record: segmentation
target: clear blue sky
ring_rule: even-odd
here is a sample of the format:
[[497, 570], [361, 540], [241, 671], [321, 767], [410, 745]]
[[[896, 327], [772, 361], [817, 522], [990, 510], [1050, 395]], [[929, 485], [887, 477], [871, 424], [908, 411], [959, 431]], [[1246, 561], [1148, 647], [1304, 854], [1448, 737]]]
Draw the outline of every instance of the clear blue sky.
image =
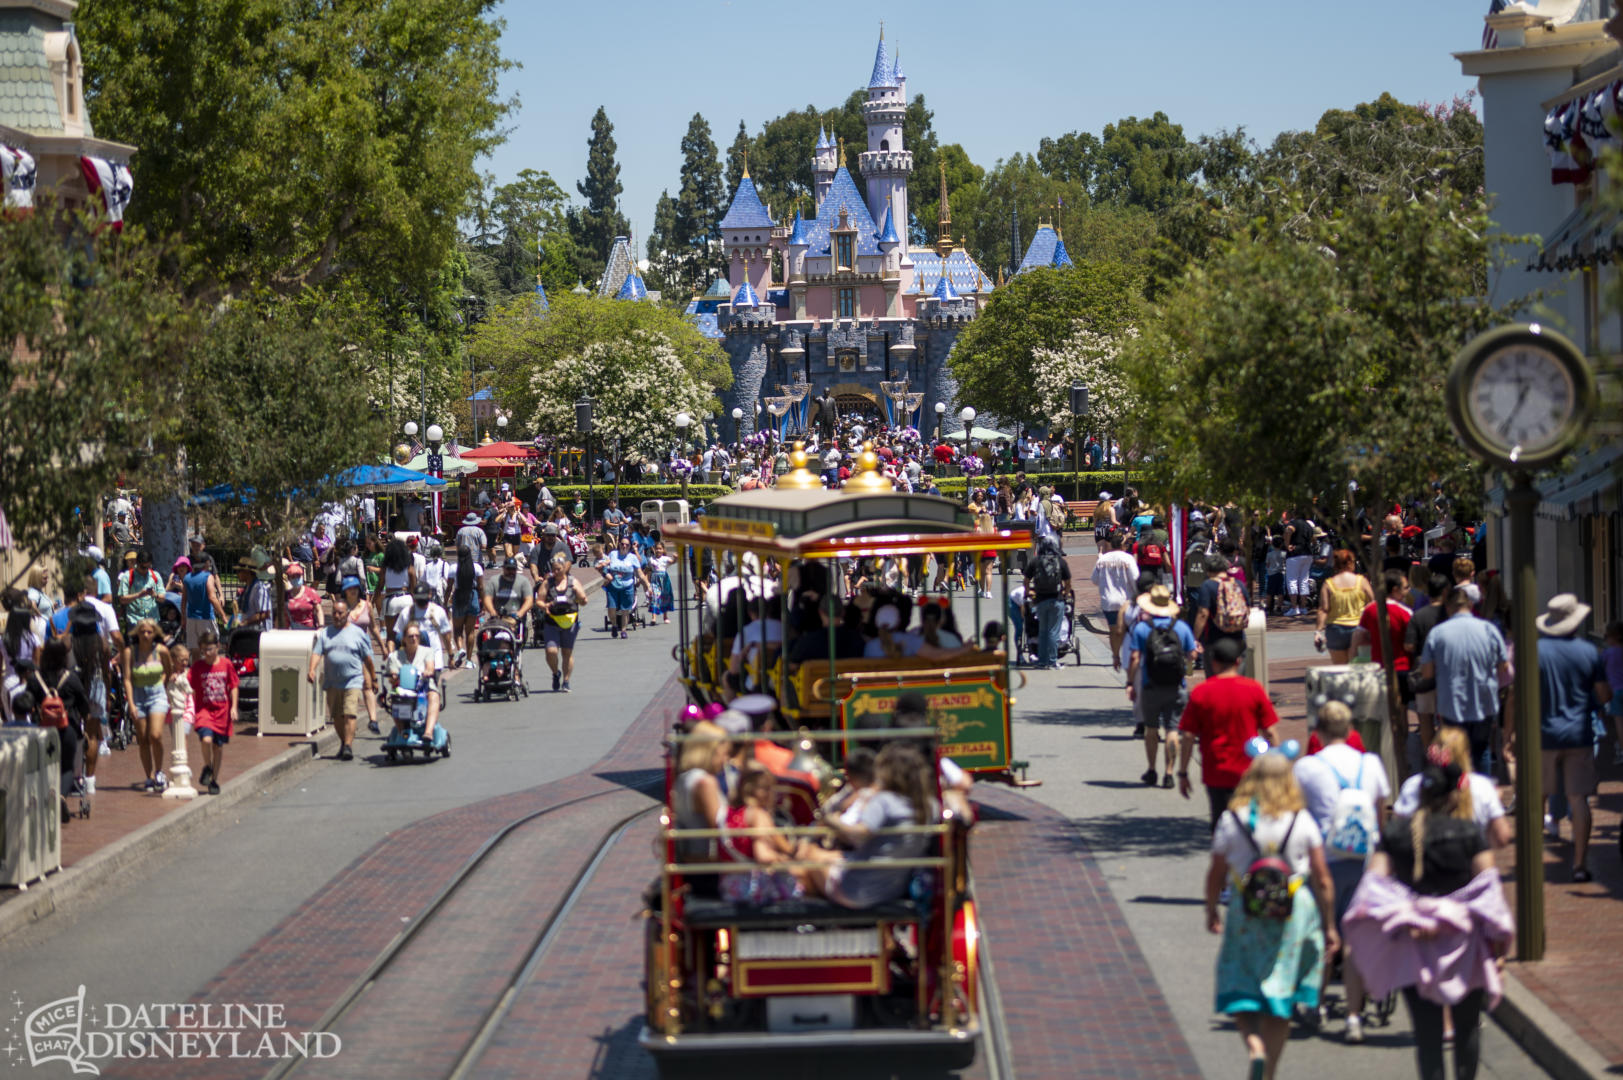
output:
[[601, 104], [614, 125], [623, 186], [622, 207], [643, 244], [660, 191], [677, 189], [681, 139], [694, 112], [705, 115], [723, 157], [742, 118], [752, 133], [773, 116], [809, 105], [831, 108], [868, 80], [881, 17], [889, 45], [900, 45], [910, 93], [925, 95], [941, 143], [960, 143], [984, 167], [1017, 152], [1035, 152], [1040, 138], [1076, 130], [1096, 131], [1119, 118], [1163, 111], [1190, 136], [1240, 126], [1262, 142], [1283, 130], [1309, 127], [1326, 108], [1351, 106], [1389, 91], [1405, 102], [1444, 101], [1473, 87], [1450, 53], [1478, 47], [1488, 0], [1420, 0], [1404, 4], [1263, 0], [1232, 4], [1175, 0], [1029, 0], [892, 5], [845, 0], [810, 3], [747, 3], [742, 0], [624, 0], [613, 4], [506, 0], [504, 54], [523, 64], [504, 79], [503, 90], [520, 98], [508, 141], [480, 166], [502, 183], [525, 167], [546, 171], [572, 196], [584, 169], [590, 118]]

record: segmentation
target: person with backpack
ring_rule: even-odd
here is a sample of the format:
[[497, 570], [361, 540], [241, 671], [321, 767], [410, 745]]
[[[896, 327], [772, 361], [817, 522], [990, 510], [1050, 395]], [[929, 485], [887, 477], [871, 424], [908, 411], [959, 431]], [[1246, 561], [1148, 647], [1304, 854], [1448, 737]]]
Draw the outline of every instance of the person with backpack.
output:
[[1160, 583], [1170, 584], [1173, 565], [1168, 534], [1163, 517], [1156, 515], [1150, 517], [1149, 525], [1140, 531], [1136, 554], [1140, 572], [1154, 574]]
[[68, 639], [59, 637], [45, 644], [40, 651], [36, 670], [27, 681], [28, 691], [36, 700], [35, 722], [38, 727], [57, 729], [60, 749], [61, 789], [64, 795], [71, 790], [79, 745], [82, 740], [85, 722], [91, 713], [91, 702], [86, 688], [74, 667]]
[[1038, 623], [1038, 669], [1058, 668], [1058, 648], [1062, 620], [1065, 616], [1064, 596], [1072, 591], [1070, 568], [1063, 556], [1059, 539], [1053, 536], [1042, 536], [1037, 539], [1034, 552], [1024, 571], [1028, 610], [1035, 610]]
[[[1368, 858], [1378, 845], [1380, 829], [1385, 824], [1385, 806], [1392, 794], [1381, 758], [1350, 746], [1352, 714], [1348, 706], [1336, 700], [1323, 705], [1318, 712], [1317, 731], [1326, 743], [1318, 753], [1298, 759], [1293, 770], [1307, 809], [1325, 837], [1328, 868], [1333, 888], [1337, 925], [1344, 915], [1361, 878]], [[1364, 985], [1351, 953], [1342, 955], [1346, 1010], [1345, 1042], [1363, 1042]]]
[[[1209, 555], [1206, 562], [1207, 576], [1195, 594], [1195, 634], [1208, 658], [1212, 647], [1218, 640], [1229, 639], [1238, 642], [1243, 649], [1250, 613], [1243, 585], [1235, 578], [1230, 563], [1223, 555]], [[1207, 675], [1213, 674], [1209, 657], [1206, 668]]]
[[[1268, 749], [1249, 763], [1214, 829], [1205, 888], [1205, 916], [1208, 932], [1223, 935], [1216, 968], [1215, 1009], [1232, 1017], [1247, 1049], [1251, 1080], [1272, 1080], [1276, 1075], [1296, 1005], [1318, 1008], [1324, 961], [1340, 944], [1333, 908], [1333, 895], [1320, 828], [1306, 808], [1286, 751]], [[1228, 884], [1227, 913], [1219, 914], [1220, 896]]]
[[1279, 718], [1263, 684], [1239, 673], [1244, 642], [1222, 637], [1207, 652], [1210, 676], [1192, 690], [1179, 725], [1180, 735], [1178, 780], [1180, 793], [1187, 799], [1193, 794], [1188, 770], [1197, 744], [1201, 752], [1202, 779], [1208, 795], [1211, 823], [1214, 829], [1251, 762], [1244, 750], [1249, 740], [1259, 736], [1272, 745], [1276, 742], [1273, 730]]
[[1127, 690], [1129, 699], [1137, 702], [1144, 729], [1147, 769], [1139, 779], [1152, 787], [1156, 782], [1156, 757], [1162, 731], [1166, 732], [1165, 769], [1162, 786], [1170, 790], [1174, 785], [1173, 774], [1179, 739], [1177, 729], [1186, 701], [1185, 671], [1196, 652], [1196, 640], [1188, 625], [1179, 618], [1179, 607], [1167, 585], [1156, 584], [1137, 600], [1137, 606], [1148, 618], [1132, 626]]

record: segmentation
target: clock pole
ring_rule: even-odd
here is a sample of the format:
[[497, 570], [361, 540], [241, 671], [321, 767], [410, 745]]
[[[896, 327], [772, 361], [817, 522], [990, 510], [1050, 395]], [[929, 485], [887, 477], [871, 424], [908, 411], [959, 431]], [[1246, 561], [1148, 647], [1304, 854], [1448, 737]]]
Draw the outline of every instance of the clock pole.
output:
[[1524, 962], [1542, 960], [1545, 951], [1542, 759], [1539, 700], [1537, 576], [1534, 551], [1535, 513], [1540, 497], [1530, 473], [1519, 471], [1513, 474], [1505, 497], [1510, 527], [1510, 563], [1513, 574], [1514, 672], [1511, 698], [1517, 749], [1516, 804], [1516, 934], [1517, 960]]

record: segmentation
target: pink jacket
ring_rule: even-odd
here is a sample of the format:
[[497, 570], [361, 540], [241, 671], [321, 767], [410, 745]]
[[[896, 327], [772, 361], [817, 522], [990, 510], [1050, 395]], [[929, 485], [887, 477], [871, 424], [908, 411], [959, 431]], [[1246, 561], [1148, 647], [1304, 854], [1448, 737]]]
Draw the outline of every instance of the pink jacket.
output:
[[1475, 989], [1485, 989], [1490, 1009], [1499, 1003], [1502, 984], [1491, 944], [1510, 941], [1515, 926], [1496, 872], [1484, 870], [1462, 888], [1445, 896], [1420, 895], [1400, 880], [1367, 873], [1358, 885], [1342, 922], [1342, 932], [1370, 992], [1378, 998], [1396, 989], [1415, 985], [1423, 998], [1441, 1004], [1453, 1004]]

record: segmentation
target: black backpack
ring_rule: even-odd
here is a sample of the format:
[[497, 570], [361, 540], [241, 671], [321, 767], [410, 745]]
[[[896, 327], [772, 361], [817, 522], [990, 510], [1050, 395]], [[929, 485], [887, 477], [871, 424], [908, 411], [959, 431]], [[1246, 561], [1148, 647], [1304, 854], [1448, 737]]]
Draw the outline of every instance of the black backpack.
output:
[[1034, 591], [1040, 594], [1057, 594], [1063, 585], [1064, 565], [1060, 554], [1050, 546], [1045, 546], [1039, 551], [1035, 564], [1032, 581]]
[[1146, 655], [1146, 678], [1151, 685], [1179, 687], [1184, 677], [1184, 652], [1173, 624], [1169, 622], [1166, 626], [1152, 624], [1144, 650]]

